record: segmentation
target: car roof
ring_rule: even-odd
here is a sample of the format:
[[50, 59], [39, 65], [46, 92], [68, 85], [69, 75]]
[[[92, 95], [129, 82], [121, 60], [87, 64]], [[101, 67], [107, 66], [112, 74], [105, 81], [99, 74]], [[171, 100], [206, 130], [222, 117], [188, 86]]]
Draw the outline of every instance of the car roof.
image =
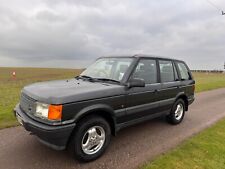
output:
[[160, 56], [154, 55], [139, 54], [134, 54], [136, 55], [123, 55], [109, 56], [104, 56], [99, 58], [150, 58], [159, 59], [163, 59], [170, 60], [179, 61], [183, 62], [184, 61], [172, 58]]

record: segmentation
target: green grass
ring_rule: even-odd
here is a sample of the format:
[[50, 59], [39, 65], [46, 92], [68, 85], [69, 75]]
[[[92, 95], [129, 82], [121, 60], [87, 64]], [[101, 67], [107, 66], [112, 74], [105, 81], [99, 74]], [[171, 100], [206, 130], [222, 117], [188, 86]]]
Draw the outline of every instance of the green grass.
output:
[[196, 81], [196, 92], [207, 91], [207, 90], [211, 90], [219, 88], [225, 87], [225, 74], [213, 73], [194, 73], [194, 77]]
[[[13, 114], [13, 110], [15, 106], [19, 101], [20, 96], [20, 92], [23, 87], [29, 84], [36, 82], [51, 80], [60, 79], [72, 78], [79, 74], [81, 70], [69, 69], [55, 69], [35, 68], [0, 68], [0, 129], [8, 127], [10, 127], [18, 125], [18, 124]], [[12, 78], [12, 71], [16, 71], [17, 74], [15, 79]]]
[[[70, 69], [57, 69], [37, 68], [0, 68], [0, 129], [13, 126], [18, 125], [14, 116], [13, 115], [13, 109], [18, 102], [19, 102], [20, 92], [23, 87], [29, 84], [36, 82], [51, 80], [60, 79], [71, 78], [79, 74], [82, 70]], [[195, 73], [194, 75], [196, 82], [196, 90], [197, 92], [214, 89], [216, 88], [225, 87], [225, 74], [217, 74]], [[16, 71], [17, 75], [15, 80], [12, 77], [12, 71]]]
[[153, 161], [146, 164], [140, 168], [145, 169], [225, 169], [225, 134], [224, 130], [225, 126], [225, 118], [219, 122], [213, 126], [205, 130], [199, 134], [190, 139], [186, 141], [175, 149], [165, 154], [160, 156]]

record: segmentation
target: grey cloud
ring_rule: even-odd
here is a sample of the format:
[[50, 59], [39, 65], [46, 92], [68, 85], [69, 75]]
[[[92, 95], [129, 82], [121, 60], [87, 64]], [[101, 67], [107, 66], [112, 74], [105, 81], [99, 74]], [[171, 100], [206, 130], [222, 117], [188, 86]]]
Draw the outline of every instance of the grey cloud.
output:
[[[76, 67], [76, 60], [83, 63], [89, 63], [97, 57], [103, 55], [115, 55], [142, 53], [163, 55], [187, 60], [192, 66], [192, 68], [222, 68], [223, 61], [225, 60], [225, 47], [224, 49], [225, 35], [224, 28], [225, 18], [219, 15], [219, 13], [203, 1], [192, 1], [177, 0], [167, 1], [127, 0], [121, 1], [117, 0], [113, 1], [99, 0], [100, 1], [90, 0], [81, 1], [75, 0], [45, 0], [15, 1], [12, 5], [12, 1], [0, 0], [0, 35], [0, 66], [11, 66], [6, 60], [11, 60], [15, 59], [18, 63], [23, 61], [23, 65], [30, 65], [37, 66], [34, 61], [42, 62], [46, 66], [50, 66], [51, 61], [64, 63], [66, 67]], [[222, 0], [218, 0], [218, 4], [225, 7], [225, 3]], [[72, 60], [75, 64], [69, 64]]]

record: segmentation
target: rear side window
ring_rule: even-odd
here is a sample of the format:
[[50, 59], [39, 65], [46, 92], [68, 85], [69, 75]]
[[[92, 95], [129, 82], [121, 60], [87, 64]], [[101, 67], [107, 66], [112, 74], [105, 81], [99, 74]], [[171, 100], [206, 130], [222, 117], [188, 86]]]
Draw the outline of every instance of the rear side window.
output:
[[175, 80], [174, 73], [173, 63], [170, 61], [159, 60], [160, 72], [161, 77], [161, 81], [162, 83], [165, 82], [171, 82]]
[[180, 62], [177, 63], [179, 71], [181, 76], [181, 80], [187, 80], [191, 79], [191, 78], [189, 74], [189, 72], [185, 64], [183, 63], [178, 63]]
[[133, 74], [132, 78], [136, 78], [143, 79], [147, 85], [148, 84], [157, 83], [157, 73], [156, 60], [146, 59], [141, 59], [138, 64]]

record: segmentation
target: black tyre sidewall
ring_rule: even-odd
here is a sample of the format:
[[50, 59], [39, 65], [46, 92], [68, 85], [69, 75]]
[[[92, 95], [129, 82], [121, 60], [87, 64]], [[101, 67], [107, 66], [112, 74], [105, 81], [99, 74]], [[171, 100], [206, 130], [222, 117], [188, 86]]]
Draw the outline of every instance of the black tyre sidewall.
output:
[[[73, 149], [76, 159], [82, 162], [87, 162], [92, 161], [96, 159], [102, 155], [104, 153], [110, 142], [111, 136], [111, 132], [110, 127], [106, 120], [103, 118], [96, 116], [90, 116], [90, 117], [83, 119], [78, 125], [75, 132], [73, 141], [74, 147], [73, 145], [74, 151]], [[82, 140], [84, 135], [89, 128], [93, 127], [94, 126], [101, 126], [105, 131], [105, 140], [104, 144], [100, 150], [94, 154], [90, 155], [87, 154], [83, 152], [81, 145]]]
[[[184, 117], [185, 113], [185, 104], [183, 100], [182, 99], [178, 99], [174, 104], [169, 115], [168, 114], [167, 119], [170, 123], [175, 125], [181, 123]], [[177, 120], [175, 117], [175, 112], [178, 104], [180, 104], [181, 103], [183, 105], [184, 111], [182, 116], [181, 119]]]

